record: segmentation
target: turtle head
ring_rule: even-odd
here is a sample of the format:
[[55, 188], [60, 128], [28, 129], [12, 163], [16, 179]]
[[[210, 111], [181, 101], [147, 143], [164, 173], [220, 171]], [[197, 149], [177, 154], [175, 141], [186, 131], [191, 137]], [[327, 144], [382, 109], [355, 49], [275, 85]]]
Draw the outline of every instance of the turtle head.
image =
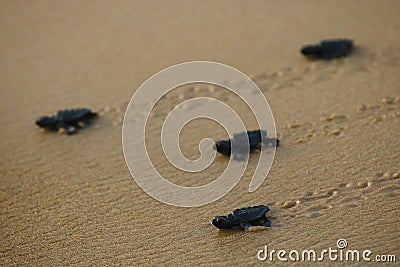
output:
[[214, 146], [214, 150], [215, 150], [225, 155], [230, 155], [231, 151], [231, 146], [230, 141], [222, 140], [224, 141], [219, 141], [215, 142]]
[[211, 223], [216, 227], [220, 229], [228, 229], [233, 227], [231, 220], [226, 216], [217, 216], [215, 217], [214, 217]]
[[42, 117], [37, 120], [36, 121], [36, 125], [37, 125], [42, 128], [45, 128], [56, 129], [57, 124], [57, 120], [53, 117], [49, 117], [45, 116], [43, 117]]
[[307, 45], [309, 46], [306, 46], [301, 49], [301, 53], [306, 56], [317, 56], [321, 54], [321, 47], [319, 46]]

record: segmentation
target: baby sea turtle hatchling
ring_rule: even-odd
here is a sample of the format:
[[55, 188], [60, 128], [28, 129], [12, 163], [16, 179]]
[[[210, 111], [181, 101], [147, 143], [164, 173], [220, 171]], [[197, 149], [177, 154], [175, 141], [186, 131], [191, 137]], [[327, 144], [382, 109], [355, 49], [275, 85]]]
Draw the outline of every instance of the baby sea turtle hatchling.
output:
[[77, 128], [84, 128], [90, 126], [90, 120], [96, 116], [97, 114], [89, 109], [85, 108], [80, 108], [76, 109], [71, 109], [61, 110], [57, 112], [54, 116], [44, 116], [35, 121], [39, 127], [53, 131], [57, 131], [61, 129], [65, 130], [67, 134], [71, 135], [75, 133]]
[[213, 219], [211, 223], [216, 227], [220, 229], [229, 229], [238, 226], [245, 230], [246, 230], [253, 226], [260, 226], [271, 227], [271, 222], [264, 215], [270, 210], [268, 206], [260, 205], [259, 206], [255, 206], [236, 209], [226, 216], [217, 216]]
[[353, 47], [353, 42], [349, 39], [333, 39], [331, 40], [321, 40], [319, 44], [313, 45], [307, 45], [302, 47], [301, 52], [304, 55], [312, 58], [325, 59], [330, 59], [342, 57], [347, 56], [351, 51]]
[[[266, 130], [253, 130], [255, 131], [250, 131], [234, 134], [232, 138], [228, 140], [223, 140], [215, 142], [214, 146], [214, 150], [215, 150], [224, 155], [230, 156], [232, 154], [234, 159], [243, 160], [245, 154], [247, 150], [251, 152], [258, 149], [261, 149], [261, 144], [271, 145], [275, 147], [279, 146], [279, 140], [275, 138], [268, 138]], [[232, 151], [232, 144], [233, 148], [236, 151]], [[248, 141], [248, 146], [246, 145]]]

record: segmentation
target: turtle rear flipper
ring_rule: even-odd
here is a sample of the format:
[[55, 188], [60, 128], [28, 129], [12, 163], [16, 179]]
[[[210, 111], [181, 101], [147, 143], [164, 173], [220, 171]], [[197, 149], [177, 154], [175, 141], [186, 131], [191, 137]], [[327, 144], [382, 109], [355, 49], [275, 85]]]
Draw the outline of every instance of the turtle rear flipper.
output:
[[263, 138], [263, 143], [269, 146], [276, 147], [280, 146], [279, 145], [279, 139], [275, 138]]
[[271, 226], [271, 221], [266, 218], [265, 218], [263, 222], [259, 224], [262, 226], [269, 227]]
[[256, 220], [251, 222], [243, 223], [240, 224], [241, 228], [245, 230], [251, 230], [248, 228], [255, 227], [260, 227], [258, 226], [265, 227], [269, 227], [271, 226], [271, 222], [266, 218], [261, 218], [263, 219]]
[[86, 128], [90, 126], [91, 124], [90, 120], [89, 119], [85, 119], [80, 121], [79, 120], [78, 124], [80, 128]]
[[244, 161], [245, 157], [246, 155], [247, 157], [247, 154], [241, 153], [233, 153], [233, 159], [239, 161]]
[[240, 227], [245, 230], [249, 229], [250, 227], [255, 226], [251, 223], [247, 222], [242, 222], [241, 224], [240, 222]]

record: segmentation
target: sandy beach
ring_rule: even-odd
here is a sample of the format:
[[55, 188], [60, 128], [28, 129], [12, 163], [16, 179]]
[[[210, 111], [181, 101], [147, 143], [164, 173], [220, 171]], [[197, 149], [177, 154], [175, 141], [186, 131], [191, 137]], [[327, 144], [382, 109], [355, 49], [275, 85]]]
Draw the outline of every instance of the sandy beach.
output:
[[[260, 261], [256, 253], [267, 245], [270, 250], [314, 250], [319, 252], [330, 247], [337, 249], [337, 240], [346, 239], [348, 249], [371, 252], [370, 261], [345, 261], [325, 259], [321, 262], [299, 261], [297, 266], [348, 266], [396, 266], [400, 260], [400, 75], [400, 2], [395, 0], [335, 1], [296, 1], [34, 1], [0, 1], [0, 8], [0, 100], [1, 106], [0, 159], [0, 266], [110, 266], [260, 266], [289, 264], [277, 259]], [[260, 188], [251, 194], [247, 190], [257, 163], [257, 155], [251, 156], [244, 176], [232, 191], [217, 201], [200, 207], [186, 208], [164, 204], [147, 195], [132, 178], [125, 162], [121, 139], [124, 114], [130, 99], [140, 85], [152, 75], [169, 66], [195, 60], [215, 61], [234, 67], [252, 78], [267, 99], [273, 113], [280, 142], [271, 170]], [[219, 155], [208, 169], [200, 173], [180, 172], [166, 160], [161, 146], [160, 129], [168, 113], [182, 101], [201, 96], [217, 98], [237, 110], [248, 129], [257, 129], [256, 121], [235, 95], [210, 85], [180, 87], [160, 101], [150, 118], [146, 134], [149, 155], [156, 168], [171, 182], [184, 186], [198, 186], [212, 182], [226, 167], [228, 159]], [[34, 123], [39, 116], [54, 114], [58, 109], [88, 107], [100, 114], [92, 126], [72, 135], [41, 131]], [[262, 204], [271, 208], [267, 215], [273, 226], [261, 231], [219, 230], [209, 223], [214, 216], [227, 214], [237, 208]], [[303, 44], [315, 43], [324, 38], [351, 38], [355, 44], [354, 52], [348, 57], [326, 61], [306, 59], [299, 51]], [[200, 119], [190, 123], [182, 130], [180, 143], [183, 154], [193, 160], [199, 156], [198, 141], [207, 137], [217, 140], [227, 138], [223, 128], [214, 123]], [[377, 256], [394, 255], [397, 262], [379, 263]]]

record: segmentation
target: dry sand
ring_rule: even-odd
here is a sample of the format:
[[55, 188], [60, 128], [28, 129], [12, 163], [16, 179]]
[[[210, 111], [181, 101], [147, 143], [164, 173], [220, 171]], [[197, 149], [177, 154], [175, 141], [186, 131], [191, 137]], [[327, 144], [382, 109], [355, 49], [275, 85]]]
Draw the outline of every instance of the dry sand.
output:
[[[257, 261], [256, 254], [266, 243], [270, 249], [313, 249], [317, 251], [336, 246], [336, 239], [346, 238], [349, 249], [371, 250], [374, 254], [395, 254], [400, 261], [399, 199], [400, 141], [400, 30], [400, 1], [332, 1], [205, 1], [199, 2], [179, 1], [34, 1], [0, 1], [0, 11], [1, 151], [1, 196], [0, 265], [221, 265], [270, 265]], [[267, 98], [273, 111], [282, 146], [278, 148], [270, 174], [255, 193], [246, 193], [257, 160], [252, 158], [245, 176], [231, 192], [218, 201], [199, 208], [178, 208], [158, 202], [143, 192], [129, 174], [122, 154], [121, 131], [123, 113], [130, 98], [140, 84], [151, 75], [168, 66], [191, 60], [209, 60], [228, 64], [253, 77]], [[81, 106], [100, 111], [101, 115], [94, 126], [71, 136], [41, 132], [32, 124], [36, 118], [63, 108]], [[269, 204], [272, 228], [259, 232], [219, 231], [208, 223], [213, 216], [227, 213], [235, 208], [258, 204]], [[351, 57], [327, 62], [305, 60], [299, 53], [300, 46], [326, 37], [348, 37], [354, 39], [357, 47]], [[156, 142], [148, 147], [156, 166], [174, 182], [187, 186], [205, 184], [223, 170], [227, 160], [220, 155], [206, 173], [193, 175], [178, 172], [166, 163]], [[182, 138], [182, 151], [191, 158], [198, 156], [197, 142], [204, 137], [219, 139], [226, 136], [217, 125], [199, 120], [185, 127]], [[207, 87], [198, 91], [193, 89], [180, 90], [182, 100], [200, 95], [215, 96], [238, 108], [253, 129], [254, 123], [234, 97], [220, 90], [212, 93]], [[150, 124], [150, 138], [158, 141], [159, 127], [167, 113], [179, 99], [171, 97], [161, 103]], [[321, 265], [334, 264], [327, 259]]]

